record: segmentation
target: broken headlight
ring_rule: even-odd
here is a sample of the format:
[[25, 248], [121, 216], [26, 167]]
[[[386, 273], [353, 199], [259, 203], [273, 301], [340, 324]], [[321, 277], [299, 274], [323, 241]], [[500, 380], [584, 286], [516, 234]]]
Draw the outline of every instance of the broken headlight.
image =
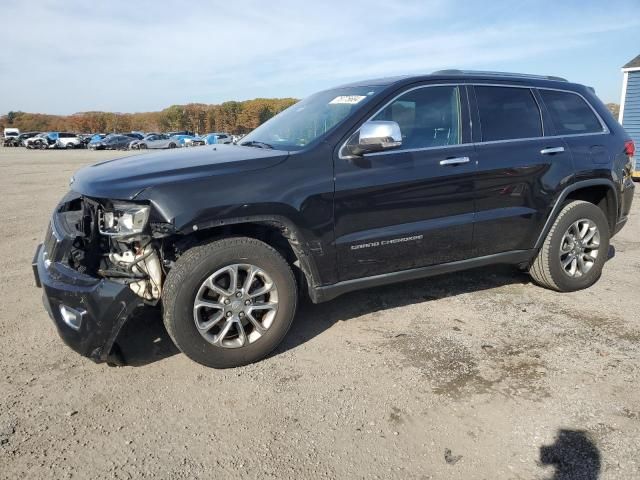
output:
[[149, 217], [150, 209], [149, 205], [142, 205], [126, 203], [113, 203], [110, 209], [102, 208], [99, 211], [99, 230], [101, 234], [113, 236], [125, 236], [142, 233], [147, 223]]

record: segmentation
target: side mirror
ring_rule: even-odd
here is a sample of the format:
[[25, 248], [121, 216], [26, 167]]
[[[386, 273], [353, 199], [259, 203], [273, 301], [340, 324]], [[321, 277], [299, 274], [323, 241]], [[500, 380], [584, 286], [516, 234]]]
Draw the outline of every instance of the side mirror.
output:
[[402, 137], [400, 128], [397, 122], [393, 121], [368, 121], [362, 125], [358, 133], [358, 138], [357, 143], [350, 145], [351, 154], [360, 156], [369, 153], [378, 152], [398, 147], [402, 145]]

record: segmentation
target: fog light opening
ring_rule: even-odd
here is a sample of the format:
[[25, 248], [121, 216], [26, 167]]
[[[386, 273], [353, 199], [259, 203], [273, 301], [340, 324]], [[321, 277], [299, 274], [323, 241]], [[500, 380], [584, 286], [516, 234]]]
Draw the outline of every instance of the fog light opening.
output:
[[86, 312], [83, 309], [82, 311], [74, 309], [60, 303], [59, 308], [63, 321], [70, 327], [76, 331], [80, 329], [82, 322], [83, 317]]

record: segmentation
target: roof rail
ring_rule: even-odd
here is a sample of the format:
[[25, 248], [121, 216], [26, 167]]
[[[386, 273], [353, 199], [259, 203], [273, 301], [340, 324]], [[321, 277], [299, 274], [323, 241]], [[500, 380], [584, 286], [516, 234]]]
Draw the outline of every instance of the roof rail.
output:
[[537, 79], [550, 80], [568, 82], [568, 80], [564, 78], [556, 76], [552, 76], [529, 74], [505, 72], [491, 71], [462, 70], [454, 69], [447, 69], [445, 70], [440, 70], [432, 72], [433, 75], [479, 75], [494, 76], [515, 77]]

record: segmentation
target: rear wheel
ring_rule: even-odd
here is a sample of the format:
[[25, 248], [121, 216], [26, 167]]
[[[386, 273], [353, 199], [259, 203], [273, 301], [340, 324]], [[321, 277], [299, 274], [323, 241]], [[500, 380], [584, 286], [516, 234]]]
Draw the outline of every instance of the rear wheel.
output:
[[146, 149], [148, 148], [146, 144], [142, 143], [138, 145], [138, 149]]
[[206, 366], [218, 368], [236, 367], [257, 361], [268, 355], [283, 339], [290, 327], [295, 314], [297, 301], [297, 285], [289, 264], [274, 248], [258, 240], [244, 237], [234, 237], [215, 241], [195, 247], [187, 252], [177, 261], [167, 277], [163, 291], [163, 319], [168, 332], [178, 348], [193, 360]]
[[67, 148], [65, 149], [71, 149], [75, 148], [75, 145], [72, 143], [67, 143], [65, 147]]
[[610, 234], [608, 222], [602, 210], [592, 203], [583, 201], [573, 201], [566, 204], [556, 219], [529, 271], [534, 280], [540, 285], [558, 291], [567, 292], [586, 288], [594, 284], [600, 277], [608, 254]]
[[171, 143], [167, 146], [171, 149], [176, 148], [176, 144], [175, 143]]

